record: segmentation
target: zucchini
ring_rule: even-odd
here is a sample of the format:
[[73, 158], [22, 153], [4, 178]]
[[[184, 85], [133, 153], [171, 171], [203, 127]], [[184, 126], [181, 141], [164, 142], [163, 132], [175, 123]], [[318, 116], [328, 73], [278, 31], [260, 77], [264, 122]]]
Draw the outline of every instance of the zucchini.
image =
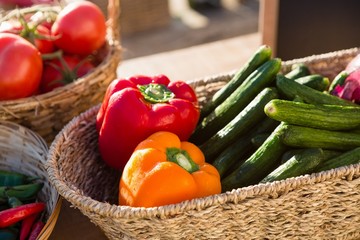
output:
[[303, 85], [305, 85], [311, 88], [319, 91], [323, 91], [327, 90], [330, 84], [329, 78], [323, 76], [319, 74], [311, 74], [313, 75], [309, 75], [295, 79], [295, 81]]
[[356, 147], [360, 147], [360, 134], [356, 133], [340, 131], [333, 131], [306, 127], [293, 125], [286, 125], [283, 130], [282, 138], [282, 142], [286, 145], [291, 147], [306, 148], [320, 148], [334, 150], [348, 150], [352, 149]]
[[266, 132], [272, 132], [279, 124], [278, 122], [270, 118], [266, 118], [250, 130], [249, 133], [235, 140], [235, 142], [228, 145], [226, 149], [219, 154], [212, 163], [212, 164], [218, 171], [221, 177], [221, 178], [233, 167], [237, 165], [241, 164], [243, 158], [244, 158], [251, 152], [256, 151], [251, 141], [254, 135], [260, 134]]
[[328, 170], [347, 165], [360, 163], [360, 147], [356, 147], [356, 148], [350, 150], [340, 155], [325, 161], [320, 164], [319, 165], [316, 170], [318, 172]]
[[271, 100], [277, 98], [278, 94], [276, 88], [264, 88], [247, 106], [224, 127], [215, 134], [204, 143], [199, 146], [205, 156], [205, 159], [209, 159], [210, 161], [220, 154], [224, 149], [238, 138], [247, 132], [253, 127], [266, 117], [266, 116], [263, 110], [265, 105]]
[[290, 124], [329, 130], [348, 130], [360, 127], [360, 106], [351, 106], [329, 105], [318, 105], [279, 99], [275, 99], [270, 101], [264, 108], [264, 111], [267, 116], [276, 120], [286, 122]]
[[292, 80], [287, 78], [283, 74], [278, 74], [276, 78], [276, 87], [280, 90], [278, 91], [288, 99], [293, 100], [297, 96], [305, 102], [315, 104], [330, 104], [346, 106], [357, 106], [357, 104], [351, 102], [329, 94], [322, 92], [316, 90]]
[[242, 67], [239, 71], [237, 71], [230, 81], [213, 95], [211, 99], [205, 104], [201, 110], [201, 119], [209, 114], [233, 92], [236, 88], [240, 86], [245, 79], [260, 66], [271, 58], [272, 52], [271, 48], [266, 45], [261, 45], [257, 50]]
[[232, 190], [236, 188], [248, 186], [259, 182], [279, 165], [282, 154], [287, 150], [287, 146], [283, 144], [281, 140], [283, 132], [283, 128], [287, 124], [281, 123], [279, 125], [271, 134], [261, 146], [238, 167], [235, 169], [226, 177], [221, 181], [222, 187], [223, 192]]
[[340, 72], [335, 76], [335, 77], [331, 83], [329, 87], [328, 92], [332, 94], [334, 91], [335, 87], [339, 85], [342, 86], [344, 83], [346, 79], [349, 75], [350, 74], [346, 71], [344, 70]]
[[276, 74], [279, 72], [281, 65], [281, 60], [277, 58], [269, 60], [259, 67], [223, 102], [219, 105], [206, 117], [198, 124], [194, 132], [190, 138], [190, 141], [198, 145], [203, 143], [217, 132], [224, 127], [250, 103], [255, 97], [258, 94], [266, 87], [270, 85], [275, 79]]
[[325, 159], [325, 155], [321, 148], [309, 148], [295, 154], [289, 160], [282, 164], [273, 171], [262, 180], [259, 182], [262, 183], [276, 181], [288, 178], [302, 175], [312, 173], [317, 166]]
[[291, 66], [291, 71], [289, 72], [285, 75], [287, 78], [295, 80], [295, 79], [306, 76], [311, 74], [311, 73], [309, 69], [306, 64], [302, 63], [296, 63]]

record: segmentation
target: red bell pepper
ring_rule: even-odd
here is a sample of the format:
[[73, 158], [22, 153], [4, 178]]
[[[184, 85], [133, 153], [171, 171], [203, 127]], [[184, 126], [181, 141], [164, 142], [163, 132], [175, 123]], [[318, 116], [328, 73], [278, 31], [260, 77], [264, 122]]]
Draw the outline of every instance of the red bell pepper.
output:
[[109, 85], [96, 119], [96, 127], [99, 134], [99, 148], [102, 159], [110, 166], [116, 169], [122, 170], [138, 143], [145, 139], [152, 134], [159, 131], [168, 131], [178, 135], [183, 142], [188, 139], [194, 130], [198, 122], [200, 113], [197, 98], [195, 93], [191, 86], [182, 81], [170, 81], [164, 74], [152, 77], [146, 76], [136, 76], [125, 79], [119, 79], [115, 80]]

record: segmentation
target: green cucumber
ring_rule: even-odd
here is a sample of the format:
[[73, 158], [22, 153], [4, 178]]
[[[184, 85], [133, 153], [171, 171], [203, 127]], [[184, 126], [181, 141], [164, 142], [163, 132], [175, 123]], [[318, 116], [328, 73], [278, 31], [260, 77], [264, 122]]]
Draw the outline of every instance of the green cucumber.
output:
[[276, 78], [276, 87], [280, 90], [278, 91], [288, 99], [293, 100], [297, 96], [301, 98], [304, 102], [316, 104], [330, 104], [348, 106], [357, 106], [357, 104], [351, 102], [329, 94], [322, 92], [318, 91], [307, 86], [301, 84], [293, 80], [286, 78], [283, 74], [278, 74]]
[[226, 149], [219, 154], [212, 163], [212, 164], [218, 171], [221, 177], [222, 177], [233, 167], [237, 165], [241, 164], [243, 158], [247, 156], [250, 153], [256, 150], [252, 144], [251, 140], [255, 135], [260, 134], [266, 132], [272, 132], [279, 124], [278, 122], [270, 118], [266, 118], [258, 124], [249, 131], [249, 133], [242, 136], [235, 140], [235, 142], [228, 145]]
[[346, 71], [344, 70], [342, 71], [336, 75], [332, 82], [331, 83], [328, 90], [329, 93], [333, 93], [334, 90], [336, 86], [340, 85], [341, 86], [343, 85], [346, 79], [349, 75], [350, 74]]
[[302, 175], [312, 173], [317, 166], [325, 159], [325, 155], [321, 148], [310, 148], [302, 151], [292, 156], [289, 160], [282, 164], [274, 170], [262, 180], [259, 183], [263, 183], [281, 180], [288, 178]]
[[347, 165], [360, 163], [360, 147], [356, 147], [356, 148], [350, 150], [340, 155], [333, 158], [329, 159], [325, 161], [320, 164], [319, 165], [316, 170], [318, 172], [328, 170]]
[[258, 134], [251, 138], [251, 142], [254, 146], [255, 147], [257, 148], [261, 146], [270, 135], [272, 133], [262, 133]]
[[272, 52], [271, 48], [266, 45], [261, 45], [257, 50], [248, 60], [242, 67], [239, 71], [237, 71], [230, 81], [213, 95], [211, 99], [205, 104], [201, 110], [201, 119], [209, 114], [232, 93], [235, 89], [241, 85], [246, 78], [260, 66], [271, 58]]
[[350, 106], [310, 104], [279, 99], [275, 99], [270, 101], [264, 108], [264, 111], [267, 116], [276, 120], [286, 122], [290, 124], [329, 130], [348, 130], [360, 127], [360, 106]]
[[327, 90], [330, 84], [329, 78], [323, 76], [319, 74], [311, 74], [313, 75], [309, 75], [295, 79], [295, 81], [303, 85], [305, 85], [311, 88], [319, 91], [323, 91]]
[[281, 60], [277, 58], [269, 60], [259, 67], [223, 102], [215, 108], [213, 112], [212, 112], [200, 122], [190, 138], [190, 141], [198, 145], [203, 143], [217, 132], [224, 127], [250, 103], [255, 97], [258, 94], [266, 87], [270, 85], [275, 79], [276, 75], [279, 71], [281, 66]]
[[291, 71], [287, 73], [286, 74], [285, 76], [290, 79], [292, 79], [294, 80], [298, 78], [306, 76], [311, 74], [311, 73], [307, 65], [303, 63], [296, 63], [291, 66]]
[[306, 148], [320, 148], [334, 150], [348, 150], [352, 149], [356, 147], [360, 147], [360, 134], [356, 133], [340, 131], [333, 131], [300, 126], [292, 125], [289, 124], [284, 127], [282, 137], [282, 142], [286, 145], [291, 147]]
[[235, 169], [226, 177], [221, 181], [222, 187], [223, 192], [227, 191], [231, 191], [233, 189], [248, 186], [259, 182], [279, 165], [282, 154], [287, 150], [287, 146], [283, 144], [281, 140], [285, 124], [281, 123], [271, 134], [261, 146], [248, 158], [241, 165]]
[[276, 88], [264, 88], [244, 109], [227, 124], [204, 143], [199, 147], [203, 152], [205, 156], [205, 159], [209, 159], [211, 161], [224, 150], [227, 146], [233, 142], [238, 138], [247, 132], [254, 126], [263, 120], [266, 116], [263, 110], [265, 106], [269, 101], [278, 97], [279, 96], [277, 92]]
[[[292, 157], [297, 154], [303, 154], [301, 153], [305, 151], [309, 148], [293, 148], [295, 149], [290, 149], [283, 154], [281, 158], [281, 163], [284, 163]], [[325, 159], [325, 161], [334, 157], [338, 156], [343, 153], [340, 151], [336, 151], [332, 150], [322, 149]]]

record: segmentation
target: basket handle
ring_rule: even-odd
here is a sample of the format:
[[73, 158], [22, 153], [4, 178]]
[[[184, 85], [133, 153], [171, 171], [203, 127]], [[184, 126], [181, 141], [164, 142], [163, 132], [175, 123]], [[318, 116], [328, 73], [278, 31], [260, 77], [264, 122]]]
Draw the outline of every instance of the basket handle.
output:
[[120, 18], [119, 20], [120, 14], [120, 0], [108, 0], [108, 4], [107, 8], [108, 14], [108, 23], [111, 30], [111, 34], [114, 40], [120, 41], [120, 23], [119, 25]]

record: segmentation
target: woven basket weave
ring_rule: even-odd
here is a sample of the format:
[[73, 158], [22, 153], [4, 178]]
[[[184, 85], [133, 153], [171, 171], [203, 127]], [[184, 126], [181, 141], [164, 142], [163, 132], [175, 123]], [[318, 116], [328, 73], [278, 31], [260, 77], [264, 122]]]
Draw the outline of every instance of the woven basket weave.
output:
[[[151, 208], [135, 208], [116, 205], [117, 201], [119, 174], [102, 163], [97, 147], [97, 133], [95, 127], [95, 118], [99, 105], [88, 110], [68, 123], [55, 139], [50, 148], [47, 162], [49, 178], [60, 194], [103, 230], [109, 239], [266, 239], [354, 239], [360, 236], [360, 164], [343, 167], [331, 170], [270, 183], [250, 186], [224, 193], [199, 199], [195, 199], [177, 204]], [[282, 71], [287, 72], [294, 62], [306, 62], [312, 71], [323, 74], [331, 78], [341, 71], [352, 58], [360, 51], [356, 48], [284, 62]], [[234, 75], [232, 74], [211, 77], [190, 82], [195, 89], [202, 104]]]
[[50, 144], [56, 135], [68, 121], [82, 112], [95, 105], [99, 104], [102, 100], [107, 87], [112, 80], [116, 78], [116, 71], [121, 59], [120, 37], [119, 28], [119, 15], [120, 9], [119, 4], [119, 0], [108, 0], [108, 7], [107, 30], [106, 43], [97, 55], [102, 61], [92, 72], [63, 87], [61, 87], [47, 93], [21, 99], [6, 101], [0, 101], [0, 120], [11, 121], [27, 127], [39, 134]]
[[19, 172], [31, 176], [38, 176], [44, 185], [38, 195], [38, 199], [46, 203], [45, 217], [46, 223], [38, 238], [40, 240], [46, 240], [50, 235], [57, 221], [61, 206], [61, 199], [55, 188], [50, 184], [45, 166], [46, 156], [48, 152], [48, 148], [46, 142], [36, 133], [29, 129], [12, 122], [0, 121], [0, 169]]

